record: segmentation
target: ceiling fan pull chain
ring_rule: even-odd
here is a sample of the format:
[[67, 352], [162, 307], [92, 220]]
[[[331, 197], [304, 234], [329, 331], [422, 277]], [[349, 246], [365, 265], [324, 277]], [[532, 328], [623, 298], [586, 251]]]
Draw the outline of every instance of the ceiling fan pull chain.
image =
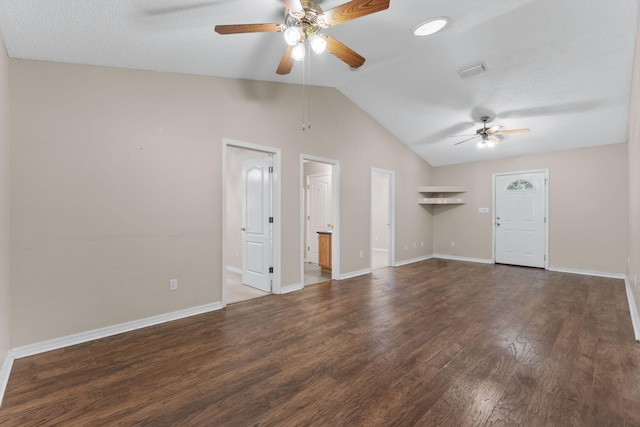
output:
[[[307, 117], [308, 121], [307, 128], [310, 129], [311, 127], [311, 88], [307, 88], [307, 105], [308, 113]], [[311, 58], [311, 54], [310, 43], [306, 42], [307, 49], [307, 53], [306, 57], [308, 62], [307, 67], [308, 76], [307, 80], [310, 84], [311, 78], [311, 66], [310, 62]]]
[[[302, 75], [302, 127], [303, 131], [306, 130], [306, 113], [305, 115], [306, 109], [306, 73], [306, 57], [302, 62], [302, 68], [303, 66]], [[305, 53], [305, 58], [306, 56], [306, 51]]]
[[302, 91], [302, 115], [303, 119], [302, 126], [303, 130], [310, 129], [311, 125], [310, 112], [310, 91], [307, 87], [307, 82], [310, 81], [310, 57], [308, 49], [309, 49], [308, 43], [306, 41], [302, 41], [303, 45], [307, 51], [305, 52], [305, 56], [303, 60], [303, 67], [302, 74], [303, 72]]

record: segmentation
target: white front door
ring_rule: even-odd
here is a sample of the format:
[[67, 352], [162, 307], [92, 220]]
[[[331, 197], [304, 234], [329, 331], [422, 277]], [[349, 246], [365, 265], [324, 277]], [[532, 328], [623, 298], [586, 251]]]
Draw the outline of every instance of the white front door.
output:
[[546, 196], [546, 172], [538, 172], [511, 174], [495, 174], [495, 263], [545, 268], [546, 252], [545, 232]]
[[318, 263], [318, 236], [317, 232], [331, 231], [333, 229], [331, 217], [332, 209], [331, 199], [332, 183], [332, 178], [331, 174], [323, 174], [319, 175], [310, 175], [307, 180], [308, 202], [308, 224], [307, 228], [308, 232], [307, 239], [307, 262]]
[[271, 155], [265, 155], [264, 157], [243, 161], [243, 171], [242, 248], [242, 280], [244, 284], [267, 292], [271, 292], [271, 275], [269, 271], [272, 265], [273, 230], [272, 215], [272, 182], [273, 160]]

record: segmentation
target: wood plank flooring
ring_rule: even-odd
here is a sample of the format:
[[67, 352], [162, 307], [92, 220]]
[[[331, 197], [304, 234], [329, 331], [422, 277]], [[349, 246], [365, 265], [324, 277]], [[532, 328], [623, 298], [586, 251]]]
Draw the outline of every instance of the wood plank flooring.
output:
[[402, 267], [377, 270], [371, 275], [310, 286], [298, 292], [280, 296], [272, 295], [235, 304], [225, 309], [15, 361], [0, 415], [0, 426], [86, 425], [199, 426], [494, 426], [640, 426], [640, 345], [634, 340], [623, 281], [498, 265], [486, 265], [434, 259]]

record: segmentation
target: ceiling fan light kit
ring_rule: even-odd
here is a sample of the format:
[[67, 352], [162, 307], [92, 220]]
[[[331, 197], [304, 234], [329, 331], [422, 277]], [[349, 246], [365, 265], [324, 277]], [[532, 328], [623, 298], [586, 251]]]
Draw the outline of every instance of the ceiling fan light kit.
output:
[[306, 82], [310, 77], [309, 59], [306, 53], [308, 46], [317, 54], [321, 54], [326, 50], [349, 66], [353, 70], [363, 65], [365, 58], [335, 39], [325, 34], [320, 34], [321, 30], [332, 26], [387, 9], [391, 0], [352, 0], [325, 12], [317, 4], [310, 0], [282, 0], [285, 7], [284, 24], [249, 24], [217, 25], [214, 30], [221, 35], [246, 33], [267, 32], [283, 32], [286, 47], [276, 71], [280, 75], [286, 75], [290, 73], [295, 61], [303, 62], [303, 97], [302, 130], [309, 129], [311, 125], [310, 92], [306, 90]]
[[486, 140], [482, 140], [478, 142], [477, 147], [480, 149], [486, 149], [491, 148], [495, 146], [495, 142], [491, 140], [487, 139]]
[[483, 127], [476, 130], [476, 135], [453, 135], [450, 137], [471, 136], [471, 137], [456, 143], [453, 145], [458, 145], [472, 140], [478, 137], [482, 137], [476, 146], [480, 149], [485, 149], [494, 147], [496, 143], [500, 142], [499, 135], [530, 132], [530, 129], [501, 130], [503, 126], [499, 125], [494, 125], [488, 128], [487, 129], [488, 116], [483, 116], [481, 119], [483, 123]]
[[217, 25], [214, 30], [221, 35], [263, 32], [283, 32], [285, 41], [288, 46], [277, 69], [277, 73], [283, 75], [288, 74], [293, 66], [292, 58], [301, 61], [305, 58], [303, 51], [307, 42], [315, 53], [319, 54], [327, 50], [332, 54], [352, 68], [357, 68], [363, 65], [365, 58], [343, 44], [325, 34], [319, 34], [321, 30], [361, 17], [384, 10], [389, 7], [390, 0], [352, 0], [324, 12], [315, 2], [308, 0], [282, 0], [285, 7], [284, 24], [249, 24]]

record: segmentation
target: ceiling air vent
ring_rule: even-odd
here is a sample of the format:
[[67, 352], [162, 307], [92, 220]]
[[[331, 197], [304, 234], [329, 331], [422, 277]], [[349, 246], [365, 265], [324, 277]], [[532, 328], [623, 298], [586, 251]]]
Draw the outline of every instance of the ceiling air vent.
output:
[[468, 67], [459, 70], [458, 73], [461, 79], [464, 79], [472, 77], [481, 74], [485, 72], [485, 68], [484, 64], [479, 64]]

